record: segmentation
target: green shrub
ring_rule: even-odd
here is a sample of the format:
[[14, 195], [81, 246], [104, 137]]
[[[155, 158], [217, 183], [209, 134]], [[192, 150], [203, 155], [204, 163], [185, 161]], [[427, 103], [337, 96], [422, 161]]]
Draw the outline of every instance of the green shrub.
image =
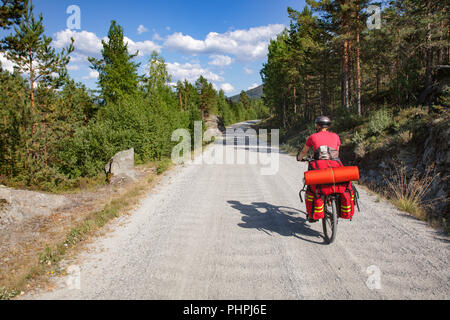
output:
[[353, 136], [351, 140], [354, 145], [354, 153], [355, 153], [357, 157], [362, 158], [366, 153], [367, 142], [366, 138], [363, 133], [357, 132], [353, 135]]
[[353, 136], [351, 140], [354, 145], [358, 145], [364, 143], [365, 141], [365, 136], [361, 133], [357, 131]]
[[386, 109], [381, 109], [377, 111], [370, 117], [368, 126], [368, 130], [369, 134], [373, 135], [377, 135], [381, 133], [386, 129], [388, 128], [392, 121], [393, 116], [392, 112]]
[[98, 117], [86, 127], [80, 128], [73, 137], [68, 138], [60, 143], [60, 170], [72, 179], [84, 176], [93, 177], [103, 170], [104, 166], [114, 154], [120, 151], [135, 148], [137, 162], [142, 163], [152, 160], [158, 160], [169, 155], [175, 143], [171, 141], [171, 133], [179, 128], [193, 129], [193, 123], [197, 114], [192, 110], [181, 112], [176, 107], [158, 99], [146, 99], [137, 97], [131, 100], [109, 105], [99, 112]]

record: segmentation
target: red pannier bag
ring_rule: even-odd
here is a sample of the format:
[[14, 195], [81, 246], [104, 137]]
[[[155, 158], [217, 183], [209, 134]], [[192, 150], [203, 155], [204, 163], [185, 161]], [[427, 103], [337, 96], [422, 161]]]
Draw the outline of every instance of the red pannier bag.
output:
[[[308, 187], [310, 194], [314, 195], [314, 206], [308, 210], [308, 201], [307, 204], [307, 208], [308, 214], [314, 218], [312, 219], [322, 219], [324, 216], [324, 203], [321, 196], [327, 196], [333, 194], [340, 194], [340, 204], [337, 204], [340, 218], [352, 220], [355, 212], [355, 191], [352, 182], [346, 182], [344, 183], [336, 184], [312, 185]], [[336, 168], [343, 167], [343, 165], [340, 161], [332, 160], [317, 160], [310, 163], [310, 167], [309, 170], [318, 170], [330, 168]], [[310, 212], [317, 214], [320, 218], [314, 217]], [[316, 208], [318, 212], [315, 212]]]
[[320, 195], [316, 195], [309, 187], [306, 193], [306, 209], [308, 214], [312, 219], [316, 220], [323, 219], [324, 217], [324, 201], [323, 201], [321, 196]]
[[355, 193], [352, 187], [348, 189], [344, 193], [340, 194], [340, 218], [352, 220], [355, 212]]

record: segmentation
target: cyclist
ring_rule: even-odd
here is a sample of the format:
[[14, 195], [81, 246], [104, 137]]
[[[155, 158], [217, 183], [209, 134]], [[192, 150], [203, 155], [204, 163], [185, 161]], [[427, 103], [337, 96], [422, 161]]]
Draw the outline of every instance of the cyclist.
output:
[[[303, 150], [297, 154], [297, 161], [302, 161], [307, 155], [312, 148], [314, 152], [314, 161], [316, 164], [316, 168], [322, 166], [322, 162], [326, 162], [323, 166], [329, 166], [333, 162], [337, 160], [338, 164], [332, 164], [333, 167], [342, 165], [339, 159], [339, 149], [342, 144], [338, 135], [329, 131], [331, 124], [331, 119], [325, 116], [319, 116], [315, 121], [317, 132], [309, 137]], [[315, 222], [318, 220], [314, 220], [308, 214], [308, 222]], [[310, 165], [310, 171], [311, 169], [311, 163]]]
[[339, 150], [341, 143], [340, 139], [338, 135], [329, 131], [331, 125], [331, 121], [328, 117], [324, 116], [319, 116], [315, 121], [317, 132], [309, 137], [303, 150], [298, 154], [297, 159], [299, 161], [306, 157], [311, 148], [313, 148], [315, 160], [339, 160]]

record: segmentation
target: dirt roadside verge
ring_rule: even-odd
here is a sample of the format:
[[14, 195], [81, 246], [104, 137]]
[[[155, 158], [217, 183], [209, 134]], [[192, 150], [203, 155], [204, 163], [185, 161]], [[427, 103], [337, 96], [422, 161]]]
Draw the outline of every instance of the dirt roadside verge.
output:
[[[148, 194], [161, 179], [164, 171], [171, 168], [166, 161], [141, 166], [136, 168], [137, 176], [136, 181], [127, 181], [114, 185], [103, 186], [94, 191], [88, 191], [71, 194], [57, 195], [21, 190], [11, 190], [9, 194], [11, 198], [6, 200], [3, 204], [3, 210], [7, 206], [16, 206], [11, 212], [19, 212], [19, 219], [10, 219], [9, 223], [2, 225], [0, 231], [0, 299], [11, 299], [31, 289], [47, 285], [48, 275], [65, 274], [66, 270], [59, 262], [78, 253], [91, 239], [106, 232], [108, 228], [102, 228], [110, 221], [133, 210], [144, 195]], [[40, 213], [33, 215], [26, 214], [34, 210]]]

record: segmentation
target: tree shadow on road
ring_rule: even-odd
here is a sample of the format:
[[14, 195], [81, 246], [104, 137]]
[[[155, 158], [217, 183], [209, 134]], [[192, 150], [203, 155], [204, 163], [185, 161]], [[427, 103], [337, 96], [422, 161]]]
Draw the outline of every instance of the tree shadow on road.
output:
[[[311, 228], [307, 223], [306, 219], [297, 214], [306, 214], [306, 213], [297, 209], [283, 206], [277, 206], [264, 202], [254, 202], [248, 205], [237, 201], [227, 201], [231, 206], [242, 214], [242, 222], [237, 225], [243, 228], [252, 228], [264, 232], [269, 235], [272, 233], [278, 233], [279, 235], [288, 237], [291, 236], [309, 242], [317, 244], [326, 244], [321, 233]], [[316, 241], [313, 239], [320, 239], [323, 241]]]

